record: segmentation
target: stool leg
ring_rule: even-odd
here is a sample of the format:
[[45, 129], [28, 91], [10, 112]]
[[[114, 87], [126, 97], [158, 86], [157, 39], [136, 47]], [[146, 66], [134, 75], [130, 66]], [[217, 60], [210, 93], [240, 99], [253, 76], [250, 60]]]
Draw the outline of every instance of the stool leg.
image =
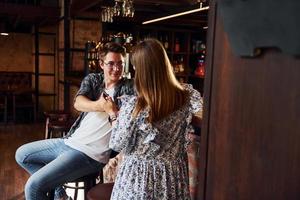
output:
[[49, 127], [48, 129], [49, 121], [49, 117], [47, 117], [46, 120], [45, 134], [45, 139], [48, 139], [49, 137]]
[[[74, 190], [74, 200], [77, 200], [78, 193], [78, 189], [75, 189]], [[76, 182], [75, 185], [76, 188], [78, 188], [79, 184], [80, 183]]]
[[52, 138], [52, 134], [53, 130], [50, 128], [48, 128], [48, 132], [46, 140], [47, 139], [48, 139]]
[[66, 132], [64, 131], [61, 132], [61, 137], [64, 137]]

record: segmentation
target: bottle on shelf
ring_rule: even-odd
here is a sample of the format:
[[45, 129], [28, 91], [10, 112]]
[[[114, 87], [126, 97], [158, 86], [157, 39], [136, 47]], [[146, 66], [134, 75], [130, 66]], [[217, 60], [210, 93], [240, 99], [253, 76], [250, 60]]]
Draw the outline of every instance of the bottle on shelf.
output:
[[114, 38], [114, 42], [118, 43], [122, 45], [124, 44], [125, 40], [125, 34], [122, 32], [120, 32], [113, 36]]
[[90, 73], [98, 73], [100, 70], [99, 58], [98, 51], [99, 46], [100, 42], [98, 44], [94, 41], [88, 41], [85, 45], [85, 63], [84, 72], [86, 75]]
[[182, 73], [185, 71], [184, 65], [184, 61], [183, 56], [181, 56], [178, 61], [178, 64], [179, 72]]
[[123, 76], [128, 79], [131, 79], [130, 66], [130, 54], [132, 50], [133, 45], [132, 43], [133, 39], [132, 34], [128, 34], [126, 37], [126, 40], [123, 46], [124, 46], [126, 51], [125, 60], [124, 74]]
[[200, 58], [199, 60], [198, 58], [197, 66], [195, 70], [194, 74], [198, 76], [203, 77], [205, 76], [205, 65], [204, 60]]
[[174, 60], [173, 62], [173, 66], [174, 72], [175, 74], [180, 72], [179, 65], [177, 60]]
[[174, 48], [175, 52], [179, 52], [180, 50], [180, 45], [179, 40], [180, 39], [176, 38], [175, 43], [175, 50]]
[[129, 35], [128, 33], [125, 37], [125, 42], [123, 46], [124, 46], [127, 53], [130, 53], [132, 49], [133, 45], [132, 43], [133, 39], [133, 37], [131, 33]]
[[191, 51], [192, 53], [196, 53], [196, 40], [193, 39], [192, 42], [192, 47]]
[[169, 43], [168, 34], [167, 36], [166, 34], [165, 39], [163, 44], [166, 51], [169, 49]]
[[204, 41], [198, 40], [193, 40], [192, 49], [194, 54], [195, 53], [200, 53], [205, 54], [206, 47], [205, 43], [202, 42]]

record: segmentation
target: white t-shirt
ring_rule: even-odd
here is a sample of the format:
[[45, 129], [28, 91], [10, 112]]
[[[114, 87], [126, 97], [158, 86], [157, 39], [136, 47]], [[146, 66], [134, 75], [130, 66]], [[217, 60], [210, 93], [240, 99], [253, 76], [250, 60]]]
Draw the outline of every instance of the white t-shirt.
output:
[[[104, 112], [89, 112], [84, 118], [81, 122], [80, 125], [70, 137], [64, 140], [65, 144], [73, 148], [82, 152], [91, 158], [95, 160], [104, 164], [108, 162], [110, 156], [111, 150], [108, 145], [110, 140], [111, 132], [112, 127], [108, 120], [108, 114]], [[114, 92], [114, 88], [109, 89], [105, 91], [112, 97]]]

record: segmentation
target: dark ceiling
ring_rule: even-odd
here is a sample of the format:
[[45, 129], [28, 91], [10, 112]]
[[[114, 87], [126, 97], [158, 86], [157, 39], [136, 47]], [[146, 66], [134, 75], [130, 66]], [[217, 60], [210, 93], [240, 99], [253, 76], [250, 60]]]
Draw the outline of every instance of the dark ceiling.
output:
[[[60, 9], [57, 0], [0, 0], [0, 27], [5, 27], [12, 32], [30, 32], [33, 24], [41, 25], [54, 24], [58, 22], [60, 17]], [[199, 8], [199, 0], [134, 0], [135, 15], [134, 18], [114, 18], [114, 21], [121, 21], [130, 23], [141, 24], [143, 21], [166, 15], [188, 10], [195, 8]], [[70, 9], [71, 17], [91, 18], [100, 20], [100, 13], [103, 6], [114, 6], [114, 0], [66, 0], [71, 2]], [[158, 22], [155, 23], [158, 24], [179, 25], [193, 27], [202, 27], [207, 26], [207, 11], [204, 11]]]

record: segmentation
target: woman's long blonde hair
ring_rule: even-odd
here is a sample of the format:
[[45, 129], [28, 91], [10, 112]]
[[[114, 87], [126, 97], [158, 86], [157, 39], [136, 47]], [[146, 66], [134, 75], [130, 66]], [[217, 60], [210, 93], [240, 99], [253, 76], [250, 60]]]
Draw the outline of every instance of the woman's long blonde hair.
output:
[[148, 121], [149, 123], [155, 122], [163, 118], [182, 107], [186, 101], [188, 94], [177, 80], [174, 74], [172, 66], [168, 58], [167, 54], [162, 45], [158, 40], [149, 38], [141, 42], [135, 46], [131, 59], [132, 63], [135, 68], [135, 84], [138, 95], [136, 107], [134, 108], [133, 117], [136, 117], [140, 111], [146, 108], [150, 109]]

